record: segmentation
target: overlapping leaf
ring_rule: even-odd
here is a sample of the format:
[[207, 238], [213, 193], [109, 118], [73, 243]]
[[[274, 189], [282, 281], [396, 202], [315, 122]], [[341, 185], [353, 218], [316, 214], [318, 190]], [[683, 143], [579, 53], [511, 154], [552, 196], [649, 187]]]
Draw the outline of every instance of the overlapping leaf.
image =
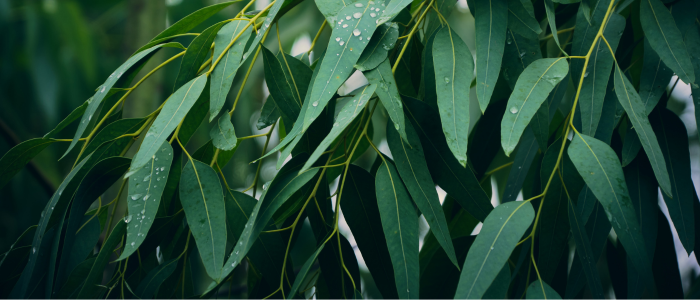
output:
[[[250, 22], [242, 20], [234, 20], [220, 28], [214, 39], [214, 51], [212, 57], [213, 60], [219, 59], [220, 56], [223, 55], [211, 74], [211, 78], [209, 118], [210, 122], [214, 120], [225, 103], [226, 97], [232, 85], [235, 74], [241, 64], [241, 60], [246, 45], [252, 33], [252, 27], [245, 27]], [[225, 53], [223, 52], [230, 42], [237, 38], [231, 47]]]
[[476, 38], [476, 93], [482, 113], [485, 111], [489, 103], [497, 81], [500, 71], [506, 37], [506, 29], [508, 17], [508, 8], [506, 0], [487, 0], [485, 1], [473, 1], [474, 7]]
[[402, 138], [406, 140], [405, 118], [403, 111], [403, 107], [396, 81], [392, 73], [389, 60], [388, 59], [380, 63], [378, 67], [368, 72], [364, 73], [370, 83], [379, 87], [375, 91], [390, 117], [395, 129], [398, 130]]

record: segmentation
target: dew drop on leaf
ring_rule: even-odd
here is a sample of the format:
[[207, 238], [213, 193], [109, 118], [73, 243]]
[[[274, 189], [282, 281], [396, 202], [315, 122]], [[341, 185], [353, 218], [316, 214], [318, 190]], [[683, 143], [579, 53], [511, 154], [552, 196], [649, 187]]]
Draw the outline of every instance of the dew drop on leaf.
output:
[[362, 32], [358, 29], [354, 29], [353, 31], [353, 35], [355, 36], [359, 36], [361, 33]]
[[362, 17], [362, 13], [356, 12], [358, 13], [354, 13], [353, 16], [354, 18], [358, 19]]
[[356, 2], [355, 7], [363, 7], [363, 4], [361, 3], [357, 3]]
[[516, 107], [511, 107], [510, 110], [510, 112], [514, 114], [518, 112], [518, 108]]

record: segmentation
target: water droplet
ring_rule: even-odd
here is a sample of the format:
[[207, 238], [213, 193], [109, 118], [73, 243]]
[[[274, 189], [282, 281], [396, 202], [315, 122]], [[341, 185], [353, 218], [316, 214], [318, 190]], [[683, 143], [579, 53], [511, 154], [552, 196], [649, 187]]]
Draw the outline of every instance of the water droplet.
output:
[[239, 250], [238, 249], [235, 253], [237, 256], [239, 254]]
[[489, 248], [492, 250], [495, 248], [493, 247]]
[[128, 215], [125, 219], [124, 221], [125, 223], [129, 223], [131, 221], [132, 217], [132, 215]]
[[131, 199], [134, 200], [138, 200], [141, 196], [141, 194], [135, 194], [131, 196]]
[[230, 265], [232, 266], [230, 267], [235, 268], [236, 263], [235, 262]]
[[521, 58], [525, 56], [526, 54], [526, 52], [524, 51], [520, 53], [520, 56]]
[[358, 29], [354, 29], [353, 31], [353, 35], [355, 36], [359, 36], [361, 33], [362, 32]]
[[150, 180], [151, 176], [150, 174], [146, 176], [145, 176], [143, 180], [145, 182]]
[[590, 72], [585, 72], [584, 74], [584, 78], [588, 77], [589, 73]]
[[338, 22], [339, 25], [342, 24], [342, 20]]
[[145, 209], [142, 209], [141, 214], [145, 214]]
[[340, 41], [339, 44], [341, 46], [342, 46], [346, 43], [344, 41]]
[[101, 90], [101, 93], [104, 93], [105, 91], [105, 87], [103, 86]]
[[135, 246], [135, 242], [132, 242], [131, 245], [133, 248]]
[[364, 37], [359, 37], [359, 40], [362, 40], [363, 38]]
[[239, 245], [242, 245], [243, 244], [241, 240], [239, 243]]
[[444, 80], [446, 84], [449, 84], [450, 83], [450, 79], [448, 77], [444, 77]]
[[356, 19], [358, 19], [362, 17], [362, 13], [358, 12], [357, 12], [353, 14], [353, 17]]
[[34, 246], [32, 249], [32, 253], [35, 253], [36, 252], [36, 248]]
[[396, 130], [399, 130], [400, 127], [399, 124], [395, 123], [394, 126]]
[[348, 16], [345, 17], [346, 20], [351, 20], [352, 17], [348, 15]]
[[515, 107], [511, 107], [510, 110], [510, 112], [514, 114], [518, 112], [518, 108], [514, 106]]
[[151, 195], [145, 195], [143, 198], [144, 201], [148, 200], [150, 196]]
[[336, 122], [333, 124], [333, 127], [337, 127], [339, 124], [340, 123]]
[[370, 13], [370, 15], [372, 18], [376, 17], [376, 13]]
[[317, 107], [318, 105], [318, 101], [314, 101], [312, 104], [312, 106]]
[[338, 42], [342, 39], [340, 37], [336, 37], [335, 41], [336, 40]]
[[355, 7], [363, 7], [363, 4], [361, 3], [357, 3], [356, 2]]

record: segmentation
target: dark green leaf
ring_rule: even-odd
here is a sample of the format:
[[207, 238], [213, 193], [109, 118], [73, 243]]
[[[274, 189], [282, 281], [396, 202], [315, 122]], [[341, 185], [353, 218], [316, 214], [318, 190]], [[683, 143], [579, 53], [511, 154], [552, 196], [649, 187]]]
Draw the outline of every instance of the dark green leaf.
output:
[[648, 39], [644, 37], [644, 50], [643, 63], [639, 85], [639, 95], [645, 106], [645, 111], [650, 114], [665, 91], [670, 80], [673, 75], [673, 70], [667, 67], [656, 52], [651, 46]]
[[211, 53], [210, 50], [218, 31], [226, 22], [221, 22], [211, 26], [198, 35], [189, 45], [185, 54], [182, 58], [179, 71], [174, 86], [174, 91], [178, 91], [182, 87], [192, 80], [198, 75], [200, 67]]
[[[561, 299], [560, 295], [546, 283], [538, 279], [530, 284], [527, 291], [526, 299]], [[545, 0], [550, 1], [552, 0]]]
[[50, 138], [62, 130], [83, 115], [86, 109], [91, 102], [91, 98], [75, 109], [65, 118], [53, 129], [42, 137], [46, 138]]
[[552, 36], [557, 45], [561, 51], [563, 53], [568, 56], [565, 50], [563, 49], [559, 40], [557, 29], [556, 21], [556, 17], [552, 0], [544, 0], [545, 11], [546, 11], [548, 21], [551, 31]]
[[527, 177], [527, 175], [538, 152], [538, 144], [531, 130], [526, 130], [514, 159], [512, 167], [507, 179], [505, 189], [503, 193], [503, 197], [501, 202], [508, 202], [516, 200], [520, 192]]
[[155, 294], [161, 286], [166, 279], [174, 272], [178, 264], [178, 259], [176, 259], [165, 262], [149, 272], [141, 281], [136, 290], [135, 295], [142, 299], [151, 299]]
[[263, 47], [262, 46], [261, 51], [264, 57], [265, 77], [268, 88], [270, 92], [270, 97], [275, 103], [283, 116], [290, 120], [296, 120], [299, 115], [300, 110], [302, 106], [301, 98], [299, 96], [293, 81], [285, 76], [283, 62], [278, 60], [267, 48]]
[[0, 188], [4, 187], [22, 168], [47, 147], [51, 144], [58, 141], [47, 138], [35, 138], [23, 142], [17, 145], [4, 154], [0, 160]]
[[657, 212], [659, 228], [655, 254], [653, 257], [653, 263], [652, 267], [654, 277], [658, 287], [658, 297], [662, 299], [679, 299], [684, 297], [681, 277], [678, 262], [673, 236], [669, 222], [660, 209]]
[[384, 24], [378, 27], [369, 43], [355, 65], [356, 70], [365, 71], [374, 69], [387, 58], [388, 53], [394, 46], [396, 44], [399, 32], [397, 23], [393, 23], [389, 24]]
[[308, 275], [308, 273], [320, 253], [324, 249], [325, 244], [321, 244], [317, 250], [309, 257], [299, 271], [292, 287], [288, 294], [291, 297], [296, 297], [298, 292], [301, 285], [305, 280]]
[[[245, 27], [250, 22], [242, 20], [234, 20], [219, 29], [214, 40], [214, 51], [212, 56], [212, 60], [217, 60], [222, 55], [221, 59], [214, 69], [211, 75], [210, 102], [211, 100], [209, 111], [210, 115], [209, 122], [213, 121], [225, 103], [229, 91], [232, 85], [236, 72], [241, 64], [241, 60], [246, 44], [249, 40], [253, 31], [251, 26]], [[223, 51], [235, 37], [239, 37], [230, 48], [224, 54]]]
[[381, 15], [377, 21], [378, 25], [382, 24], [391, 20], [395, 17], [407, 6], [413, 1], [411, 0], [392, 0], [388, 2], [388, 3], [384, 9]]
[[525, 7], [523, 2], [519, 0], [508, 0], [508, 28], [513, 31], [514, 31], [520, 35], [529, 39], [538, 39], [538, 36], [542, 31], [538, 22], [530, 12]]
[[391, 66], [389, 60], [385, 60], [384, 62], [380, 63], [378, 67], [368, 72], [364, 73], [370, 83], [379, 87], [375, 91], [386, 110], [391, 120], [403, 139], [406, 140], [405, 119], [403, 111], [403, 106], [397, 86], [396, 80], [391, 70]]
[[609, 234], [611, 227], [604, 210], [600, 204], [593, 198], [594, 203], [591, 221], [587, 222], [587, 218], [581, 217], [581, 211], [578, 207], [574, 207], [573, 203], [569, 200], [567, 204], [568, 210], [568, 216], [574, 239], [577, 247], [576, 252], [567, 281], [565, 298], [574, 298], [583, 288], [586, 281], [594, 297], [602, 299], [604, 297], [601, 282], [595, 265], [603, 250]]
[[280, 115], [280, 111], [277, 106], [274, 100], [269, 95], [261, 109], [260, 116], [257, 121], [256, 127], [259, 131], [275, 123], [279, 119]]
[[[421, 250], [421, 275], [420, 298], [429, 299], [449, 299], [453, 298], [458, 285], [460, 270], [453, 267], [453, 264], [440, 246], [435, 242], [436, 246], [431, 255], [424, 260], [423, 259], [424, 250], [427, 245], [425, 242]], [[459, 238], [455, 238], [453, 242], [457, 251], [458, 263], [463, 264], [468, 252], [476, 236], [464, 236]]]
[[[504, 50], [504, 55], [502, 65], [502, 74], [511, 89], [513, 90], [519, 77], [526, 67], [535, 61], [542, 58], [539, 40], [536, 38], [525, 38], [511, 30], [507, 30], [506, 44]], [[569, 80], [564, 80], [563, 89], [566, 90], [566, 86]], [[557, 85], [562, 87], [562, 84]]]
[[152, 39], [151, 41], [153, 41], [169, 37], [187, 32], [194, 28], [203, 21], [208, 19], [223, 9], [234, 3], [241, 1], [239, 0], [225, 2], [205, 7], [194, 12], [176, 22]]
[[[574, 33], [572, 42], [571, 55], [580, 56], [584, 56], [588, 53], [605, 18], [607, 10], [612, 0], [600, 0], [595, 3], [591, 14], [589, 5], [586, 1], [586, 5], [581, 4], [577, 13]], [[570, 67], [573, 81], [575, 85], [579, 84], [582, 75], [583, 67], [585, 61], [582, 59], [572, 59]], [[607, 46], [603, 45], [604, 49], [607, 49]], [[605, 54], [610, 55], [608, 50]]]
[[489, 103], [499, 75], [501, 66], [506, 38], [506, 29], [508, 17], [508, 8], [506, 0], [489, 0], [485, 1], [474, 1], [473, 15], [475, 16], [476, 52], [476, 93], [482, 113], [485, 111]]
[[144, 125], [147, 119], [141, 119], [135, 118], [133, 119], [120, 119], [106, 126], [97, 133], [86, 147], [84, 153], [92, 153], [101, 145], [106, 142], [113, 140], [126, 134], [134, 134]]
[[75, 267], [68, 277], [65, 284], [61, 287], [59, 292], [54, 296], [57, 298], [67, 299], [75, 295], [75, 294], [84, 282], [90, 271], [96, 259], [97, 258], [93, 257], [83, 261]]
[[87, 274], [85, 282], [77, 295], [77, 298], [95, 298], [99, 288], [98, 284], [102, 281], [104, 269], [108, 263], [113, 251], [123, 239], [127, 225], [127, 221], [122, 218], [115, 226], [108, 237], [103, 244], [88, 275]]

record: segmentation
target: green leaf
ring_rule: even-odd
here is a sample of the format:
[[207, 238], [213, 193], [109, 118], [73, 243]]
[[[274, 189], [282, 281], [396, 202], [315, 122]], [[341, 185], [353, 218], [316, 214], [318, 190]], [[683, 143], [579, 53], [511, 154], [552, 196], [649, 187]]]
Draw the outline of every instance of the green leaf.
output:
[[664, 298], [668, 299], [675, 298], [682, 298], [684, 295], [683, 290], [676, 249], [674, 246], [674, 240], [669, 221], [660, 210], [657, 211], [658, 221], [658, 239], [656, 245], [657, 250], [653, 258], [653, 274], [658, 286], [663, 288], [657, 290], [659, 298]]
[[399, 32], [398, 31], [398, 26], [395, 22], [390, 24], [385, 24], [378, 26], [378, 27], [369, 43], [361, 55], [354, 67], [358, 70], [363, 72], [374, 69], [387, 58], [389, 50], [393, 49], [394, 45], [396, 44]]
[[352, 98], [352, 102], [348, 101], [341, 110], [338, 115], [335, 123], [334, 123], [330, 132], [316, 148], [304, 165], [300, 171], [300, 172], [304, 172], [311, 167], [331, 144], [348, 126], [356, 118], [361, 114], [378, 86], [373, 84], [364, 87], [357, 95]]
[[245, 230], [234, 248], [233, 252], [224, 265], [219, 278], [225, 278], [241, 261], [246, 256], [252, 245], [260, 233], [267, 225], [276, 211], [298, 190], [319, 172], [317, 168], [311, 169], [303, 173], [299, 174], [299, 170], [309, 156], [301, 154], [296, 156], [286, 164], [284, 166], [275, 177], [262, 197], [257, 203], [246, 224]]
[[338, 89], [352, 73], [352, 69], [367, 45], [367, 37], [371, 37], [376, 29], [375, 19], [369, 15], [375, 12], [369, 11], [374, 5], [369, 4], [370, 0], [363, 0], [344, 8], [337, 15], [345, 20], [338, 21], [344, 24], [336, 26], [327, 48], [324, 59], [320, 65], [320, 72], [314, 80], [311, 96], [307, 101], [311, 102], [304, 116], [302, 132], [305, 132], [311, 124], [321, 113], [323, 109]]
[[284, 74], [282, 62], [277, 59], [266, 47], [262, 47], [261, 52], [263, 53], [265, 72], [265, 79], [270, 93], [270, 97], [275, 103], [280, 110], [281, 114], [290, 120], [296, 120], [300, 112], [302, 105], [301, 99], [293, 81]]
[[645, 106], [645, 111], [650, 114], [666, 90], [668, 84], [674, 72], [660, 59], [658, 54], [652, 48], [647, 38], [644, 38], [644, 50], [643, 63], [639, 85], [639, 95]]
[[514, 159], [506, 184], [501, 202], [506, 202], [515, 201], [523, 187], [523, 186], [534, 160], [538, 153], [538, 144], [531, 130], [526, 130]]
[[661, 189], [668, 195], [672, 195], [672, 191], [666, 165], [663, 158], [657, 139], [652, 129], [648, 119], [642, 102], [633, 86], [626, 77], [622, 74], [622, 70], [616, 65], [615, 72], [615, 90], [619, 101], [626, 111], [630, 121], [632, 123], [644, 149], [648, 156]]
[[102, 103], [116, 82], [138, 62], [146, 56], [164, 46], [164, 43], [150, 48], [131, 57], [113, 72], [100, 87], [98, 87], [97, 92], [90, 98], [93, 100], [88, 100], [89, 103], [83, 114], [73, 139], [70, 145], [61, 158], [65, 157], [72, 149], [83, 135], [91, 120], [95, 113]]
[[241, 64], [251, 57], [252, 52], [257, 50], [259, 44], [261, 44], [262, 39], [265, 35], [270, 26], [273, 21], [277, 21], [277, 15], [283, 7], [284, 3], [290, 3], [287, 1], [274, 2], [274, 4], [270, 8], [265, 19], [258, 29], [255, 38], [244, 55]]
[[506, 38], [506, 29], [508, 17], [508, 9], [506, 0], [490, 0], [486, 1], [474, 1], [474, 7], [476, 43], [476, 93], [482, 113], [486, 110], [495, 87], [500, 71]]
[[74, 299], [75, 294], [83, 283], [88, 275], [96, 259], [97, 258], [93, 257], [83, 261], [75, 267], [66, 280], [66, 283], [61, 287], [59, 291], [55, 296], [57, 298], [67, 299], [73, 297]]
[[[562, 299], [560, 295], [551, 287], [546, 283], [538, 279], [530, 284], [527, 291], [526, 299]], [[552, 0], [545, 0], [550, 1]], [[555, 31], [555, 29], [552, 30]]]
[[53, 129], [42, 137], [46, 138], [50, 138], [52, 137], [69, 125], [83, 115], [91, 101], [91, 98], [75, 109], [65, 118]]
[[231, 122], [231, 117], [227, 114], [223, 114], [218, 120], [216, 125], [214, 125], [210, 131], [210, 136], [215, 147], [222, 150], [227, 151], [234, 149], [237, 145], [237, 139], [233, 125]]
[[127, 217], [131, 215], [135, 225], [129, 226], [124, 250], [121, 254], [118, 260], [122, 260], [128, 257], [135, 252], [144, 241], [156, 217], [161, 201], [162, 196], [170, 173], [173, 159], [173, 150], [168, 142], [163, 142], [160, 148], [146, 165], [135, 173], [129, 178], [128, 187], [127, 205], [129, 213]]
[[[453, 298], [458, 285], [460, 270], [454, 267], [451, 261], [437, 242], [433, 239], [435, 246], [431, 251], [431, 255], [424, 258], [424, 250], [428, 245], [424, 242], [421, 252], [421, 275], [420, 298], [429, 299], [449, 299]], [[457, 251], [458, 263], [463, 264], [469, 250], [476, 236], [462, 236], [464, 237], [455, 238], [453, 242]], [[510, 276], [507, 277], [506, 284], [510, 282]], [[498, 291], [504, 293], [506, 291]]]
[[152, 39], [151, 41], [157, 40], [188, 32], [189, 31], [194, 28], [202, 22], [208, 19], [223, 9], [234, 3], [241, 1], [239, 0], [225, 2], [205, 7], [194, 12], [176, 22]]
[[178, 264], [178, 259], [176, 259], [165, 262], [152, 270], [141, 280], [136, 290], [135, 295], [142, 299], [151, 299], [155, 294], [161, 286], [166, 279], [174, 272]]
[[513, 31], [528, 39], [538, 39], [538, 36], [542, 31], [538, 22], [524, 6], [520, 0], [508, 0], [508, 28]]
[[413, 126], [421, 141], [430, 172], [434, 182], [455, 198], [459, 204], [473, 216], [479, 220], [483, 221], [493, 208], [489, 198], [480, 186], [478, 181], [470, 169], [463, 168], [451, 153], [444, 138], [441, 127], [435, 120], [439, 118], [438, 114], [421, 101], [409, 98], [404, 98], [407, 111]]
[[145, 136], [139, 150], [133, 159], [131, 169], [127, 175], [129, 176], [137, 171], [148, 163], [152, 157], [158, 150], [162, 144], [184, 118], [196, 102], [204, 88], [207, 80], [207, 75], [205, 74], [190, 81], [175, 92], [167, 101]]
[[125, 134], [132, 134], [138, 131], [145, 123], [147, 119], [141, 119], [136, 118], [132, 119], [121, 119], [109, 124], [97, 133], [86, 147], [84, 153], [92, 153], [101, 145], [106, 142], [113, 140]]
[[[585, 277], [589, 288], [594, 297], [602, 299], [604, 297], [602, 285], [596, 267], [596, 263], [603, 250], [610, 232], [611, 226], [601, 205], [594, 198], [593, 213], [591, 221], [586, 223], [587, 219], [581, 216], [581, 210], [573, 204], [571, 200], [567, 201], [568, 215], [570, 225], [577, 248], [576, 252], [567, 281], [565, 298], [572, 298], [576, 297], [584, 286], [584, 281], [582, 278]], [[582, 273], [586, 275], [582, 277]]]
[[[504, 50], [504, 55], [502, 63], [502, 75], [512, 90], [513, 90], [520, 75], [532, 62], [542, 58], [539, 39], [537, 38], [525, 38], [511, 30], [507, 30], [506, 44]], [[566, 90], [566, 84], [564, 84], [564, 90]], [[562, 81], [566, 83], [569, 81]]]
[[640, 22], [646, 38], [651, 46], [665, 64], [676, 73], [681, 80], [689, 84], [695, 82], [695, 76], [682, 34], [668, 9], [658, 0], [642, 0], [640, 4]]
[[291, 297], [296, 297], [298, 292], [301, 285], [305, 280], [310, 270], [317, 258], [320, 253], [323, 249], [326, 243], [320, 245], [316, 251], [309, 257], [299, 271], [292, 287], [288, 294]]
[[531, 204], [527, 202], [508, 202], [497, 206], [487, 217], [481, 230], [470, 249], [462, 270], [455, 298], [481, 298], [502, 269], [517, 244], [534, 219], [535, 214]]
[[[219, 29], [214, 40], [214, 51], [212, 56], [212, 60], [216, 60], [222, 55], [221, 59], [212, 72], [211, 77], [209, 119], [210, 123], [219, 113], [226, 101], [226, 97], [232, 85], [236, 72], [241, 65], [241, 61], [246, 44], [249, 41], [253, 31], [251, 26], [244, 30], [249, 22], [242, 20], [234, 20]], [[224, 54], [223, 51], [235, 37], [239, 37], [230, 48]]]
[[671, 218], [680, 240], [689, 255], [693, 250], [695, 242], [695, 220], [693, 210], [693, 202], [696, 201], [696, 193], [692, 179], [691, 172], [691, 164], [689, 150], [687, 131], [684, 124], [677, 115], [666, 109], [660, 109], [651, 115], [653, 128], [659, 138], [659, 143], [669, 172], [669, 176], [673, 193], [673, 199], [667, 195], [662, 193]]
[[406, 129], [408, 137], [408, 144], [398, 136], [398, 132], [389, 125], [386, 128], [387, 140], [397, 168], [403, 182], [410, 193], [411, 197], [422, 213], [428, 223], [432, 232], [454, 265], [459, 268], [457, 259], [448, 228], [447, 222], [430, 174], [419, 139], [414, 129], [409, 122]]
[[195, 160], [189, 160], [185, 166], [180, 181], [180, 199], [191, 230], [207, 274], [218, 283], [223, 278], [219, 277], [222, 264], [224, 260], [227, 234], [226, 233], [226, 214], [222, 188], [216, 173], [209, 165]]
[[377, 21], [377, 26], [378, 26], [393, 19], [395, 17], [407, 6], [411, 4], [412, 0], [391, 0], [386, 6], [383, 11], [381, 15]]
[[386, 160], [377, 171], [377, 176], [375, 180], [377, 201], [381, 217], [382, 225], [393, 267], [395, 280], [399, 298], [416, 298], [419, 293], [419, 275], [418, 254], [419, 250], [418, 239], [418, 220], [411, 199], [394, 166]]
[[35, 138], [23, 142], [17, 145], [4, 154], [0, 160], [0, 188], [4, 187], [19, 171], [37, 155], [43, 151], [47, 147], [51, 144], [58, 141], [47, 138]]
[[260, 117], [257, 119], [256, 129], [261, 130], [275, 123], [280, 117], [280, 111], [275, 102], [269, 95], [261, 109]]
[[178, 74], [175, 80], [174, 89], [176, 91], [196, 77], [197, 77], [200, 67], [211, 53], [210, 50], [219, 30], [225, 23], [225, 21], [213, 25], [207, 28], [190, 43], [185, 54], [182, 58]]
[[508, 291], [511, 280], [510, 266], [507, 264], [503, 266], [503, 267], [488, 289], [483, 295], [483, 299], [507, 299]]
[[605, 210], [614, 229], [628, 256], [637, 270], [644, 275], [645, 282], [649, 285], [653, 285], [650, 261], [644, 246], [644, 242], [634, 210], [628, 192], [621, 167], [616, 154], [609, 146], [600, 141], [588, 136], [576, 134], [568, 150], [568, 154], [576, 168]]
[[389, 60], [387, 59], [376, 68], [364, 74], [370, 83], [379, 87], [375, 91], [386, 110], [391, 120], [403, 139], [406, 140], [405, 119], [403, 111], [403, 106], [394, 75], [392, 74], [391, 67]]
[[432, 51], [435, 38], [439, 30], [436, 31], [426, 39], [421, 59], [422, 67], [422, 90], [423, 96], [422, 100], [430, 105], [433, 109], [438, 110], [437, 103], [437, 97], [435, 75], [433, 63], [433, 56]]
[[561, 52], [565, 54], [565, 56], [569, 56], [561, 45], [558, 37], [556, 21], [556, 17], [552, 0], [544, 0], [545, 11], [546, 11], [548, 22], [552, 33], [551, 33], [554, 40], [561, 51]]
[[87, 274], [85, 282], [77, 295], [77, 298], [95, 298], [99, 290], [98, 284], [102, 281], [104, 270], [114, 250], [122, 240], [126, 230], [127, 224], [126, 220], [122, 219], [115, 226], [103, 244], [88, 275]]
[[343, 192], [343, 200], [340, 204], [346, 222], [351, 230], [368, 268], [379, 290], [383, 297], [394, 299], [398, 297], [391, 260], [383, 230], [375, 190], [375, 181], [372, 175], [360, 167], [350, 163]]
[[432, 48], [433, 62], [435, 73], [437, 100], [443, 132], [446, 138], [449, 148], [462, 166], [466, 166], [467, 160], [466, 156], [469, 131], [469, 87], [472, 81], [474, 65], [472, 57], [467, 46], [455, 32], [448, 27], [440, 30], [435, 37]]
[[331, 26], [335, 27], [336, 22], [337, 20], [337, 16], [341, 10], [347, 6], [346, 1], [324, 0], [315, 0], [315, 4], [319, 11], [323, 14], [327, 21]]
[[[587, 55], [604, 20], [608, 8], [612, 0], [600, 0], [595, 3], [591, 14], [589, 3], [582, 2], [577, 13], [575, 27], [571, 49], [571, 55], [579, 56], [583, 56]], [[582, 75], [583, 67], [585, 61], [582, 59], [572, 59], [570, 67], [573, 81], [576, 87], [579, 83]], [[604, 49], [607, 49], [607, 46], [603, 45]], [[610, 55], [608, 51], [606, 54]]]
[[548, 95], [554, 88], [567, 74], [569, 70], [567, 62], [562, 58], [547, 58], [535, 61], [525, 69], [519, 78], [515, 86], [514, 91], [509, 98], [505, 114], [501, 123], [501, 143], [506, 155], [510, 155], [515, 148], [526, 127]]
[[279, 51], [276, 56], [282, 67], [282, 70], [287, 80], [292, 82], [293, 86], [294, 95], [300, 99], [300, 101], [305, 99], [313, 74], [313, 70], [304, 62], [297, 57], [292, 56], [282, 51]]
[[[594, 47], [586, 70], [584, 74], [578, 101], [581, 115], [582, 128], [581, 133], [592, 136], [595, 134], [602, 114], [605, 96], [609, 79], [613, 66], [614, 58], [606, 44], [601, 38]], [[617, 14], [612, 13], [610, 17], [603, 33], [604, 36], [615, 52], [625, 27], [625, 18]]]

